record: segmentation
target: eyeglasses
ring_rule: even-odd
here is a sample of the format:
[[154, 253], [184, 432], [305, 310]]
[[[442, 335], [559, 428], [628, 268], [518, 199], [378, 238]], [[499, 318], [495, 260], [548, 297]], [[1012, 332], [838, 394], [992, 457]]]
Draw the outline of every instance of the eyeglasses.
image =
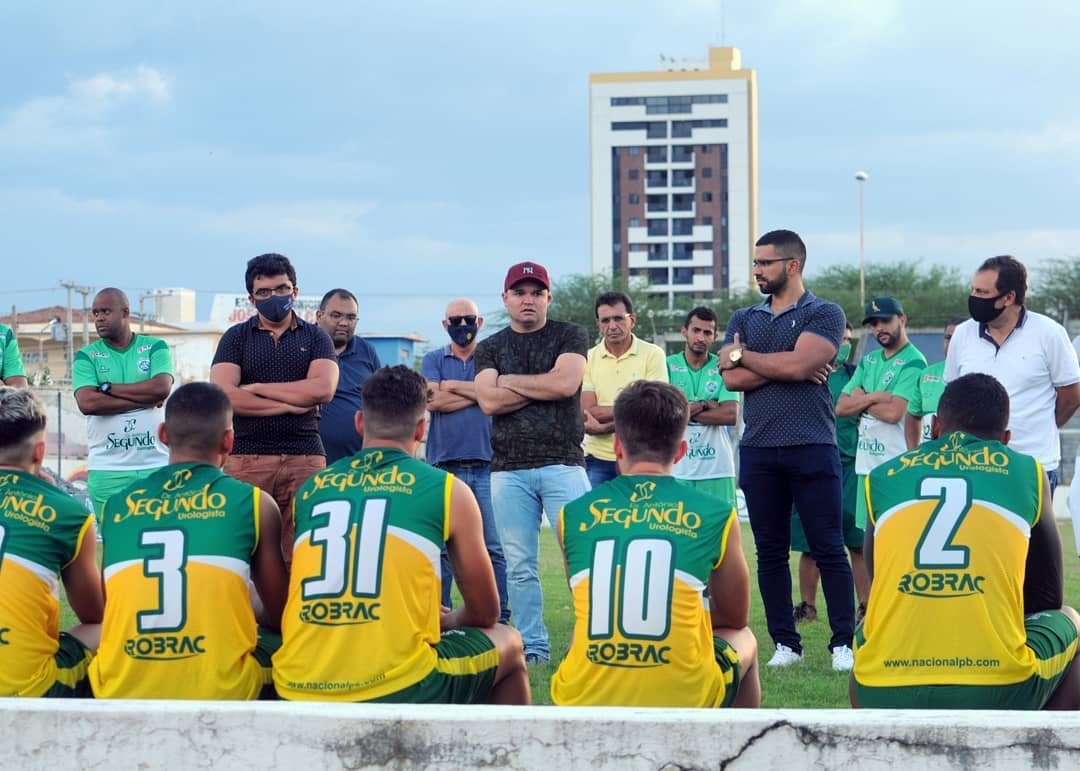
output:
[[472, 325], [476, 323], [477, 319], [477, 315], [470, 314], [468, 315], [452, 315], [447, 317], [448, 324], [455, 326], [463, 324]]
[[358, 318], [358, 314], [347, 314], [336, 311], [331, 311], [326, 314], [329, 319], [335, 322], [339, 322], [343, 319], [350, 323], [355, 323]]
[[258, 299], [268, 299], [271, 295], [284, 296], [292, 294], [293, 290], [292, 286], [288, 284], [282, 284], [272, 289], [268, 288], [263, 288], [252, 292], [252, 296]]
[[785, 258], [765, 259], [753, 259], [752, 264], [753, 268], [765, 267], [780, 262], [785, 262], [796, 258], [791, 258], [783, 257]]

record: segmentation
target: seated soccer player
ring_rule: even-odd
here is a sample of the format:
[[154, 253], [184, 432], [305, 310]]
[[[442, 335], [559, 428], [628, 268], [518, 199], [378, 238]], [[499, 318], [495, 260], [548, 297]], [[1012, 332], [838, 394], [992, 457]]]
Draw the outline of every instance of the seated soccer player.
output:
[[[679, 389], [661, 382], [635, 381], [621, 392], [614, 405], [614, 448], [621, 474], [563, 508], [556, 531], [564, 551], [576, 619], [571, 648], [552, 679], [551, 694], [555, 704], [708, 707], [757, 707], [760, 703], [756, 639], [748, 627], [750, 600], [748, 569], [743, 556], [734, 502], [710, 496], [674, 480], [671, 466], [685, 453], [687, 445], [682, 439], [688, 419], [688, 402]], [[707, 586], [708, 604], [702, 601]]]
[[[280, 640], [277, 634], [288, 581], [280, 548], [280, 517], [275, 500], [260, 490], [220, 471], [233, 445], [232, 409], [226, 394], [215, 384], [198, 382], [180, 386], [166, 402], [164, 423], [158, 427], [159, 439], [169, 448], [169, 464], [108, 499], [103, 512], [105, 611], [100, 649], [90, 668], [91, 687], [97, 698], [252, 699], [271, 694], [270, 657]], [[259, 630], [248, 583], [252, 578], [262, 603]]]
[[1062, 549], [1050, 499], [1048, 478], [1036, 459], [1008, 449], [1009, 399], [1003, 385], [987, 374], [969, 374], [947, 384], [931, 427], [932, 439], [872, 470], [863, 489], [869, 512], [865, 552], [873, 581], [865, 624], [857, 630], [851, 697], [854, 706], [895, 708], [1036, 709], [1077, 709], [1080, 705], [1080, 670], [1074, 665], [1080, 616], [1070, 607], [1063, 607]]
[[[282, 625], [283, 645], [274, 658], [274, 680], [279, 696], [296, 700], [522, 704], [531, 700], [520, 634], [509, 626], [496, 623], [500, 609], [492, 566], [486, 550], [479, 507], [469, 487], [449, 473], [413, 459], [416, 444], [424, 435], [428, 385], [424, 378], [405, 366], [379, 369], [362, 384], [363, 410], [356, 415], [356, 427], [363, 437], [363, 449], [318, 472], [299, 489], [295, 499], [295, 540], [289, 594]], [[442, 614], [440, 553], [445, 545], [464, 603], [452, 612]]]
[[[88, 665], [98, 642], [103, 609], [103, 598], [96, 558], [96, 532], [93, 515], [81, 504], [38, 476], [45, 453], [46, 409], [40, 400], [30, 391], [0, 385], [0, 696], [64, 697], [89, 695], [86, 679]], [[62, 579], [69, 603], [82, 624], [60, 633], [58, 590]]]

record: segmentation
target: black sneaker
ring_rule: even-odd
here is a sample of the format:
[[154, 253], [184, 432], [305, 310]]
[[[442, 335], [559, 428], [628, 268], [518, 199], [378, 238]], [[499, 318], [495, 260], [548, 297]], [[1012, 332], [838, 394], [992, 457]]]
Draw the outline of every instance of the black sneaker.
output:
[[802, 602], [793, 609], [793, 616], [796, 623], [812, 622], [817, 620], [817, 615], [816, 606], [806, 602]]

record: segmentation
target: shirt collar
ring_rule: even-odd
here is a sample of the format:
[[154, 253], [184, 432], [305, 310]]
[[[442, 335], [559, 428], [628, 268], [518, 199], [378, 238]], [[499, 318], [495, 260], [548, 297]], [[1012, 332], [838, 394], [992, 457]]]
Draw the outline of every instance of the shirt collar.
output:
[[[809, 290], [804, 290], [804, 292], [794, 304], [786, 307], [779, 312], [777, 316], [782, 315], [790, 310], [800, 308], [817, 299]], [[751, 307], [751, 310], [760, 311], [764, 311], [772, 314], [773, 310], [772, 305], [773, 295], [769, 295], [760, 303]]]
[[633, 355], [637, 355], [639, 348], [639, 340], [632, 332], [631, 336], [632, 340], [630, 346], [625, 353], [618, 357], [611, 353], [606, 347], [605, 343], [601, 340], [601, 358], [612, 358], [617, 360], [623, 358]]
[[[291, 311], [292, 315], [292, 322], [288, 329], [293, 330], [307, 325], [308, 324], [293, 311]], [[267, 329], [262, 327], [261, 327], [259, 314], [257, 313], [246, 322], [254, 329]]]
[[[979, 332], [979, 337], [992, 343], [997, 348], [1001, 348], [990, 334], [988, 324], [980, 322], [978, 326]], [[1018, 329], [1021, 329], [1025, 324], [1027, 316], [1025, 306], [1021, 305], [1017, 323], [1006, 338], [1006, 341], [1010, 335]]]

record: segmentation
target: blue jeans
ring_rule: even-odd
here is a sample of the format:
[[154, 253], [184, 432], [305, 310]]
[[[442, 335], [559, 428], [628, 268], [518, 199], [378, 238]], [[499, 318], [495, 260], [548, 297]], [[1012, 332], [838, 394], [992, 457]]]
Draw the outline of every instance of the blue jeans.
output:
[[840, 457], [836, 445], [803, 445], [786, 447], [741, 447], [739, 481], [744, 493], [757, 551], [759, 588], [765, 609], [768, 630], [774, 642], [801, 653], [801, 639], [795, 627], [792, 610], [792, 583], [789, 564], [792, 506], [796, 505], [810, 549], [818, 564], [832, 632], [829, 648], [852, 644], [854, 619], [853, 578], [845, 550], [842, 526], [842, 493]]
[[552, 465], [528, 469], [491, 472], [492, 501], [507, 560], [509, 600], [514, 623], [522, 635], [525, 653], [537, 656], [542, 661], [550, 660], [550, 645], [547, 630], [543, 620], [543, 596], [538, 574], [539, 539], [542, 522], [542, 511], [547, 513], [549, 524], [555, 522], [563, 506], [588, 492], [590, 488], [585, 469], [579, 466]]
[[603, 460], [587, 454], [585, 457], [587, 477], [592, 488], [595, 488], [619, 475], [616, 461]]
[[[476, 498], [481, 514], [485, 546], [492, 564], [500, 605], [499, 623], [508, 623], [510, 615], [507, 590], [507, 568], [503, 548], [495, 521], [491, 498], [490, 464], [474, 465], [471, 461], [468, 465], [452, 462], [443, 462], [435, 465], [452, 474], [469, 486]], [[441, 554], [442, 584], [442, 605], [452, 608], [451, 593], [452, 571], [445, 547]]]

